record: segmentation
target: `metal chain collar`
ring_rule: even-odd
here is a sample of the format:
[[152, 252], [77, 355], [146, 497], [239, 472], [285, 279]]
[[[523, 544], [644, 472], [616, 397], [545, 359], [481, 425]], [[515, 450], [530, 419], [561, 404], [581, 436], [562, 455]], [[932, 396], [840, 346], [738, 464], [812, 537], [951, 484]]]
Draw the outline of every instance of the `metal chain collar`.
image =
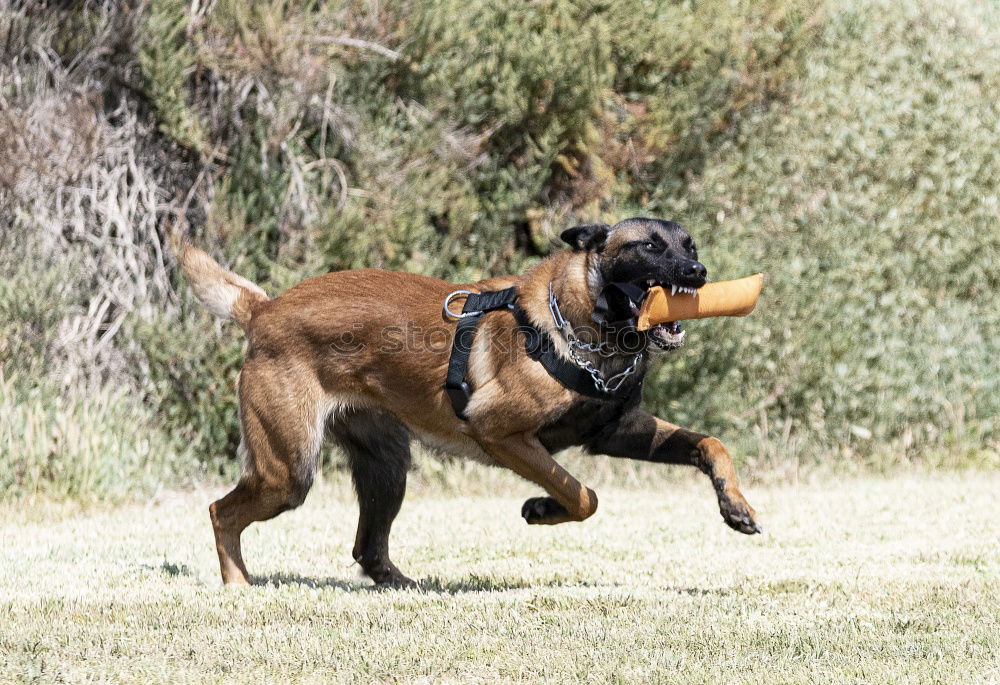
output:
[[562, 315], [550, 281], [548, 288], [549, 292], [549, 308], [555, 327], [563, 336], [567, 344], [569, 356], [576, 365], [585, 371], [592, 377], [595, 386], [600, 392], [611, 393], [616, 392], [628, 377], [635, 371], [642, 356], [642, 351], [634, 354], [631, 362], [627, 368], [607, 379], [604, 378], [599, 368], [591, 361], [580, 356], [577, 351], [591, 352], [605, 358], [622, 355], [618, 350], [604, 342], [592, 343], [587, 343], [581, 340], [572, 332], [572, 328], [568, 321]]

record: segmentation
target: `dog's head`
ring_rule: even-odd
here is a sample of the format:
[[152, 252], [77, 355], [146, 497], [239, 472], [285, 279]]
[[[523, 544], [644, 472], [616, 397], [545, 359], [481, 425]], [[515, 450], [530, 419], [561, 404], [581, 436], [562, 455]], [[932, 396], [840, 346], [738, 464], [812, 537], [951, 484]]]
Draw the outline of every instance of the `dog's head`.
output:
[[[678, 291], [692, 296], [707, 281], [707, 269], [698, 260], [697, 248], [692, 238], [685, 228], [676, 222], [642, 218], [631, 218], [612, 226], [597, 224], [571, 228], [561, 233], [561, 238], [576, 250], [591, 252], [591, 270], [596, 280], [592, 287], [607, 294], [603, 305], [610, 310], [609, 319], [629, 319], [639, 312], [634, 298], [606, 290], [607, 285], [614, 283], [630, 284], [644, 291], [655, 286], [662, 286], [668, 291]], [[655, 326], [649, 330], [650, 339], [661, 349], [676, 349], [683, 344], [684, 333], [678, 321]]]

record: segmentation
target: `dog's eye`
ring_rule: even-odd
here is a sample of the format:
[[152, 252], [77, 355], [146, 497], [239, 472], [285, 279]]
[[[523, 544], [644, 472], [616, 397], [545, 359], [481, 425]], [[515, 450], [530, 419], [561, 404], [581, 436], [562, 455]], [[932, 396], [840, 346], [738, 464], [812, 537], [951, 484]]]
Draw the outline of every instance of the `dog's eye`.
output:
[[650, 251], [658, 251], [658, 247], [655, 243], [651, 242], [647, 242], [643, 244], [644, 248]]

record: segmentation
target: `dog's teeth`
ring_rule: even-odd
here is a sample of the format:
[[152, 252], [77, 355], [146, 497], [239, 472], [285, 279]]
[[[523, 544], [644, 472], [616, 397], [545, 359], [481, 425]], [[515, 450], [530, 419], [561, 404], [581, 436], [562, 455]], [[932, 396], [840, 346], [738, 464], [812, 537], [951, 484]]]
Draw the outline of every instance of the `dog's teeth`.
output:
[[671, 295], [676, 295], [676, 294], [678, 287], [679, 286], [673, 285], [671, 287]]

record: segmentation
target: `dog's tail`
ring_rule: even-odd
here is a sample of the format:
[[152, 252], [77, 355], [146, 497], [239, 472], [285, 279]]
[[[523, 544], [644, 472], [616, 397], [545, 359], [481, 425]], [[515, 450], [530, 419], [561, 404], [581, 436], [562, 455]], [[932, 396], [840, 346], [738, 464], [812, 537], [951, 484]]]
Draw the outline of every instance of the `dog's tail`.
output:
[[261, 303], [268, 301], [269, 297], [259, 286], [244, 278], [225, 269], [203, 251], [185, 243], [181, 243], [175, 246], [175, 253], [185, 276], [189, 282], [198, 300], [213, 314], [224, 319], [232, 319], [245, 328], [250, 321], [255, 307]]

